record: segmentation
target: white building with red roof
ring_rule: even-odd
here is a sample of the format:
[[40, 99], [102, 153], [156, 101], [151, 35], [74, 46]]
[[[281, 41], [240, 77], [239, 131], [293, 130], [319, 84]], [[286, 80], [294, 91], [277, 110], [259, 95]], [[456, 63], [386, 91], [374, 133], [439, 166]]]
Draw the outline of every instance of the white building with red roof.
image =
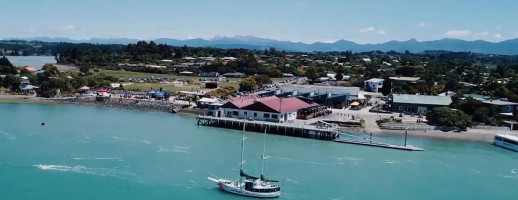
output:
[[295, 97], [285, 98], [279, 98], [275, 96], [260, 98], [253, 96], [246, 96], [242, 97], [237, 97], [232, 99], [218, 108], [222, 111], [223, 117], [242, 118], [262, 121], [279, 122], [285, 122], [291, 120], [297, 119], [298, 111], [314, 107], [320, 107], [320, 105], [313, 103], [308, 103]]

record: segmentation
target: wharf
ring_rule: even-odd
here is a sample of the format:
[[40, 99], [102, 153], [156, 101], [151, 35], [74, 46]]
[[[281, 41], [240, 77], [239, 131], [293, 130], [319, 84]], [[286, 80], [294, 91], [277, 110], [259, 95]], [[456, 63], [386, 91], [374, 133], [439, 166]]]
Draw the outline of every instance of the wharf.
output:
[[245, 123], [245, 131], [259, 132], [263, 133], [266, 129], [267, 134], [274, 134], [298, 137], [310, 138], [324, 140], [333, 140], [339, 138], [338, 127], [319, 127], [312, 125], [302, 125], [298, 124], [282, 123], [259, 121], [253, 121], [241, 119], [221, 117], [203, 116], [198, 116], [197, 124], [199, 125], [208, 126], [241, 130], [243, 129], [243, 123]]
[[334, 139], [333, 142], [352, 144], [368, 146], [386, 148], [399, 150], [414, 151], [424, 151], [423, 149], [413, 146], [409, 145], [401, 146], [397, 145], [393, 145], [379, 142], [373, 141], [360, 141], [356, 140], [338, 139]]

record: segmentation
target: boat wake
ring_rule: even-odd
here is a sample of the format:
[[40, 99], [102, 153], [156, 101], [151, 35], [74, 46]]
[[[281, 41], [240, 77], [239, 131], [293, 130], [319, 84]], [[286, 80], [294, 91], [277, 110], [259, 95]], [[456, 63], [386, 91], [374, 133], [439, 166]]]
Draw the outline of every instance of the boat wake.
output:
[[91, 168], [80, 165], [71, 166], [61, 165], [54, 165], [38, 164], [33, 166], [41, 170], [47, 171], [70, 172], [84, 174], [103, 176], [107, 176], [125, 180], [138, 182], [139, 183], [145, 183], [145, 182], [141, 180], [137, 180], [136, 176], [133, 172], [123, 171], [119, 170], [110, 168]]
[[189, 153], [188, 149], [191, 149], [188, 147], [174, 146], [171, 148], [167, 148], [162, 146], [158, 146], [159, 150], [156, 152], [167, 152], [184, 153]]
[[16, 139], [16, 136], [12, 134], [5, 131], [0, 130], [0, 136], [8, 140], [12, 140]]
[[318, 165], [327, 166], [336, 166], [334, 165], [323, 163], [316, 162], [310, 161], [298, 160], [289, 158], [273, 156], [271, 156], [269, 157], [278, 159], [291, 161], [305, 163]]
[[113, 136], [110, 138], [114, 139], [119, 140], [128, 140], [128, 139], [120, 137]]
[[389, 160], [385, 160], [384, 163], [389, 164], [398, 164], [402, 162], [402, 161]]
[[516, 174], [518, 170], [518, 169], [511, 169], [511, 173]]
[[148, 140], [142, 140], [143, 143], [148, 144], [153, 144]]
[[518, 176], [514, 176], [504, 175], [499, 175], [504, 178], [518, 179]]
[[290, 179], [286, 178], [288, 179], [286, 179], [284, 180], [297, 184], [300, 182]]
[[76, 160], [116, 160], [120, 162], [125, 161], [122, 158], [118, 157], [96, 157], [90, 158], [76, 157], [72, 156], [73, 159]]
[[364, 160], [360, 158], [348, 157], [340, 157], [332, 156], [332, 158], [340, 160], [346, 160], [357, 161], [361, 161]]

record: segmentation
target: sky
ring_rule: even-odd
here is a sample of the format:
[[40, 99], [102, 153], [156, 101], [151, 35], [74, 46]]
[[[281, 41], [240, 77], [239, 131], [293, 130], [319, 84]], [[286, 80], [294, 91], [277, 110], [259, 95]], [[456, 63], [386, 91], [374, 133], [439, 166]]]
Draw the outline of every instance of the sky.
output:
[[415, 38], [419, 41], [436, 40], [444, 38], [455, 38], [467, 40], [484, 40], [496, 42], [518, 37], [518, 0], [318, 0], [313, 1], [309, 0], [79, 0], [0, 0], [0, 38], [55, 37], [67, 37], [75, 39], [104, 38], [123, 38], [145, 39], [168, 38], [182, 39], [201, 38], [208, 39], [218, 36], [253, 36], [272, 39], [309, 43], [316, 42], [332, 42], [343, 39], [361, 43], [379, 43], [394, 40], [403, 41]]

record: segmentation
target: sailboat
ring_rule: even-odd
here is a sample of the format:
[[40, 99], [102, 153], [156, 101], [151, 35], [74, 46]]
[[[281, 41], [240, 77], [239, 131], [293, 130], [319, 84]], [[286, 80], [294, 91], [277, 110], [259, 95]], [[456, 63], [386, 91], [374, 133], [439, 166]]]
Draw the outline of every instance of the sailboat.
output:
[[244, 156], [244, 152], [245, 130], [245, 126], [246, 120], [243, 123], [243, 130], [241, 142], [241, 152], [240, 175], [240, 179], [237, 181], [227, 180], [229, 179], [214, 178], [208, 177], [208, 179], [218, 184], [219, 189], [233, 194], [251, 197], [262, 198], [275, 198], [281, 196], [280, 186], [279, 182], [275, 180], [268, 180], [264, 175], [264, 161], [266, 158], [265, 152], [266, 150], [266, 128], [264, 139], [262, 159], [261, 175], [258, 179], [258, 177], [251, 176], [244, 173], [243, 168], [245, 163]]

